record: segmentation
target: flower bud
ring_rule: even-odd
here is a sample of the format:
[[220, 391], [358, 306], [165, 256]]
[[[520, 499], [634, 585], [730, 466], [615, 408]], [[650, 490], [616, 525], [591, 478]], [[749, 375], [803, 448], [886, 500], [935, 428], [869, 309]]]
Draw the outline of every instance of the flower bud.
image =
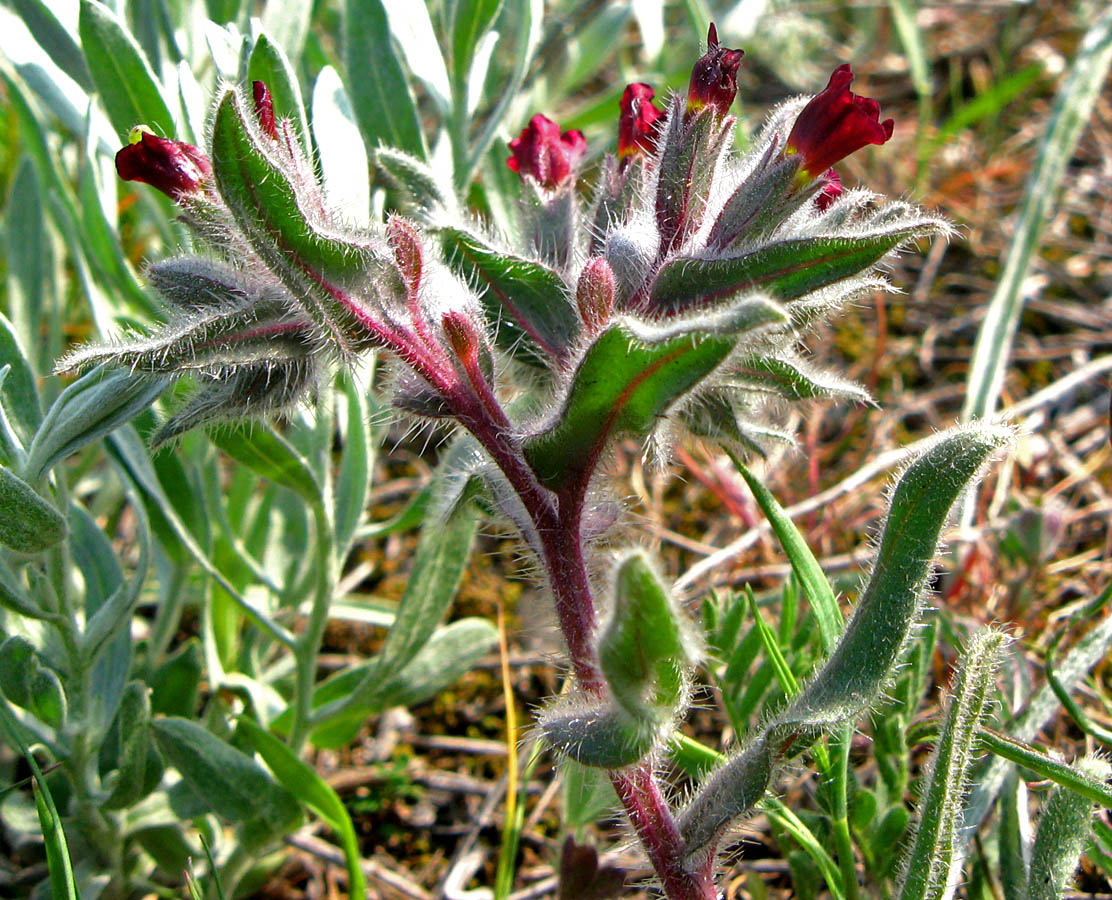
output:
[[442, 323], [444, 333], [453, 351], [466, 367], [476, 364], [479, 358], [479, 351], [482, 344], [482, 339], [473, 322], [463, 313], [457, 310], [451, 310], [443, 314]]
[[664, 111], [657, 108], [653, 102], [655, 92], [649, 85], [642, 83], [635, 83], [627, 86], [620, 101], [621, 116], [619, 121], [618, 156], [624, 162], [629, 157], [636, 154], [651, 155], [655, 153], [658, 134], [657, 120], [664, 115]]
[[894, 119], [879, 121], [879, 104], [874, 100], [856, 95], [848, 89], [854, 77], [850, 65], [844, 64], [835, 69], [826, 88], [809, 102], [799, 114], [788, 137], [784, 153], [789, 156], [797, 154], [801, 157], [800, 170], [807, 179], [816, 177], [850, 154], [870, 144], [882, 145], [892, 137]]
[[616, 286], [614, 272], [604, 257], [595, 257], [587, 262], [579, 277], [576, 298], [581, 319], [587, 332], [593, 335], [599, 332], [611, 317], [614, 305]]
[[744, 54], [743, 50], [723, 48], [719, 43], [715, 26], [712, 22], [708, 30], [707, 51], [694, 65], [689, 85], [686, 113], [692, 115], [707, 106], [713, 106], [720, 115], [727, 115], [737, 92], [736, 75]]
[[200, 193], [203, 182], [212, 176], [212, 167], [206, 155], [196, 147], [184, 142], [158, 137], [143, 126], [136, 126], [129, 135], [129, 144], [118, 152], [115, 159], [118, 176], [125, 181], [137, 181], [151, 185], [178, 202], [186, 195]]
[[252, 82], [252, 92], [256, 115], [260, 125], [265, 133], [276, 140], [278, 136], [272, 96], [265, 82], [256, 80]]
[[523, 177], [530, 176], [541, 186], [551, 189], [560, 187], [574, 178], [574, 168], [586, 151], [586, 141], [581, 131], [571, 130], [561, 133], [558, 125], [541, 114], [536, 114], [522, 131], [519, 137], [508, 143], [512, 154], [506, 161], [509, 168]]

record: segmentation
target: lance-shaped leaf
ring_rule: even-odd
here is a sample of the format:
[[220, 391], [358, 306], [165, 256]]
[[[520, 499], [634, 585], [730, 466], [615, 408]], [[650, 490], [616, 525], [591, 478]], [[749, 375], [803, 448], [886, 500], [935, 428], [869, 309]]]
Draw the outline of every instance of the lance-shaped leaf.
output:
[[661, 267], [650, 289], [651, 309], [675, 313], [716, 303], [744, 291], [759, 290], [778, 300], [790, 301], [866, 270], [904, 242], [915, 237], [947, 232], [948, 228], [941, 220], [918, 216], [875, 231], [855, 234], [851, 236], [835, 235], [788, 239], [769, 244], [747, 253], [727, 258], [675, 257]]
[[976, 748], [977, 733], [991, 705], [994, 675], [1007, 636], [999, 631], [984, 629], [973, 636], [966, 650], [947, 705], [942, 731], [931, 761], [926, 786], [921, 796], [918, 828], [911, 850], [899, 896], [900, 900], [940, 900], [948, 895], [948, 878], [956, 856], [962, 855], [954, 842], [962, 820], [962, 810]]
[[777, 725], [829, 727], [856, 717], [878, 698], [918, 616], [943, 525], [954, 503], [976, 477], [992, 453], [1011, 442], [1012, 431], [996, 426], [963, 427], [943, 434], [905, 469], [894, 489], [872, 575], [845, 633], [834, 652], [792, 705], [776, 718]]
[[868, 403], [871, 399], [867, 391], [855, 383], [818, 369], [792, 353], [779, 356], [765, 356], [743, 359], [731, 365], [727, 380], [730, 385], [740, 388], [770, 393], [792, 400], [827, 398], [845, 399]]
[[381, 146], [374, 151], [374, 163], [387, 177], [400, 194], [401, 200], [408, 213], [425, 221], [446, 213], [449, 218], [456, 217], [457, 203], [450, 180], [446, 181], [423, 160], [390, 146]]
[[662, 736], [659, 725], [649, 720], [636, 718], [620, 707], [608, 704], [576, 705], [566, 702], [556, 704], [541, 712], [537, 719], [543, 737], [558, 751], [581, 765], [612, 770], [633, 764], [641, 760], [658, 745]]
[[649, 435], [659, 418], [729, 356], [742, 332], [787, 322], [783, 308], [764, 298], [752, 298], [723, 316], [685, 323], [674, 328], [655, 330], [630, 321], [618, 321], [602, 331], [587, 350], [576, 369], [558, 415], [551, 424], [525, 441], [524, 449], [527, 460], [541, 482], [555, 491], [581, 482], [593, 472], [599, 458], [611, 441], [623, 434]]
[[[1093, 804], [1090, 799], [1060, 786], [1054, 790], [1042, 813], [1032, 850], [1028, 886], [1028, 900], [1057, 900], [1062, 897], [1068, 880], [1077, 868], [1079, 858], [1087, 844], [1093, 818]], [[1088, 757], [1078, 762], [1077, 769], [1100, 782], [1106, 782], [1111, 771], [1108, 762], [1094, 757]]]
[[281, 159], [278, 142], [261, 133], [241, 94], [232, 88], [224, 93], [214, 114], [211, 144], [213, 172], [221, 194], [255, 251], [300, 303], [308, 316], [344, 351], [350, 351], [377, 340], [376, 320], [368, 306], [354, 295], [351, 285], [364, 285], [391, 272], [369, 239], [342, 237], [329, 228], [319, 207], [319, 186], [309, 175], [294, 171], [290, 161]]
[[549, 365], [564, 358], [578, 336], [579, 321], [569, 297], [568, 288], [555, 270], [541, 263], [495, 249], [476, 234], [456, 228], [445, 228], [441, 234], [446, 257], [464, 274], [486, 288], [482, 296], [485, 313], [494, 326], [498, 346], [523, 361]]
[[184, 407], [177, 412], [151, 436], [152, 447], [156, 447], [200, 425], [282, 412], [296, 404], [318, 381], [318, 366], [313, 358], [306, 357], [300, 360], [279, 363], [265, 362], [242, 366], [202, 386], [192, 394]]
[[0, 466], [0, 543], [22, 553], [37, 553], [61, 542], [66, 534], [66, 523], [61, 514], [29, 485], [6, 467]]

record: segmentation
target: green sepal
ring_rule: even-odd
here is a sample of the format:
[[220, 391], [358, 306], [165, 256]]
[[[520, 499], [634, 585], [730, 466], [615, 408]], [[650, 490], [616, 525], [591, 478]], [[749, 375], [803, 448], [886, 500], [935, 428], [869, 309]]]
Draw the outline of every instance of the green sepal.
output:
[[728, 318], [688, 323], [666, 330], [654, 330], [629, 321], [617, 321], [598, 335], [579, 362], [556, 419], [544, 429], [524, 441], [525, 456], [541, 483], [555, 491], [579, 482], [593, 471], [598, 459], [613, 440], [625, 434], [648, 436], [664, 413], [719, 366], [733, 351], [740, 332], [786, 322], [786, 315], [778, 305], [762, 298], [754, 298], [732, 310]]
[[945, 232], [946, 226], [939, 220], [921, 218], [893, 228], [850, 236], [820, 236], [782, 240], [741, 255], [725, 258], [675, 257], [661, 267], [649, 290], [651, 309], [675, 313], [715, 304], [742, 292], [758, 290], [780, 301], [791, 301], [867, 270], [904, 242], [914, 237]]
[[664, 736], [664, 730], [660, 724], [649, 720], [635, 718], [618, 706], [590, 706], [585, 708], [559, 707], [545, 711], [540, 717], [539, 724], [542, 735], [557, 751], [582, 765], [613, 770], [637, 763], [658, 746]]
[[578, 336], [579, 320], [565, 284], [557, 272], [545, 264], [496, 249], [477, 234], [457, 228], [444, 228], [440, 233], [446, 258], [465, 275], [485, 287], [481, 300], [486, 315], [495, 330], [497, 345], [512, 356], [535, 365], [547, 365], [565, 358]]
[[634, 719], [667, 722], [676, 715], [688, 691], [689, 671], [699, 657], [698, 641], [693, 628], [642, 552], [632, 552], [617, 566], [614, 591], [614, 608], [597, 641], [600, 665], [614, 702]]
[[0, 466], [0, 543], [21, 553], [37, 553], [56, 545], [64, 539], [67, 531], [64, 517], [25, 482], [6, 467]]

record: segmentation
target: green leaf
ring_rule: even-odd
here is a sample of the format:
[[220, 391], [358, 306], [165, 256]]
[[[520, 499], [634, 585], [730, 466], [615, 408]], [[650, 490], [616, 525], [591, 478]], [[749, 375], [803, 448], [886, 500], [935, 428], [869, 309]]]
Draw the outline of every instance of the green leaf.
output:
[[748, 469], [736, 455], [727, 451], [736, 468], [743, 477], [773, 529], [807, 595], [819, 627], [825, 649], [829, 652], [834, 646], [844, 627], [844, 622], [834, 594], [817, 560], [800, 533], [774, 496]]
[[62, 821], [50, 791], [36, 760], [20, 736], [20, 728], [6, 702], [0, 701], [0, 714], [10, 741], [25, 757], [34, 777], [35, 803], [46, 850], [49, 879], [52, 900], [79, 900], [78, 892]]
[[452, 80], [458, 103], [467, 96], [471, 67], [476, 47], [489, 30], [502, 8], [503, 0], [453, 0], [449, 8], [448, 18], [451, 35], [451, 56]]
[[94, 85], [80, 48], [75, 39], [56, 17], [44, 0], [12, 0], [11, 5], [21, 17], [36, 41], [55, 63], [85, 91], [89, 93]]
[[343, 849], [349, 877], [348, 891], [351, 898], [363, 898], [367, 889], [362, 870], [359, 845], [349, 813], [336, 792], [309, 766], [300, 759], [283, 743], [249, 719], [241, 718], [237, 727], [246, 734], [252, 745], [273, 772], [279, 783], [299, 800], [319, 815], [337, 835]]
[[62, 459], [126, 423], [149, 407], [164, 390], [168, 382], [166, 378], [135, 376], [125, 371], [107, 373], [101, 369], [94, 369], [67, 387], [58, 397], [45, 416], [28, 451], [27, 475], [30, 481], [37, 482]]
[[119, 736], [119, 748], [115, 775], [108, 797], [102, 802], [106, 809], [123, 809], [137, 803], [146, 793], [148, 759], [152, 744], [150, 728], [151, 716], [150, 691], [146, 684], [140, 681], [133, 681], [126, 684], [116, 716], [116, 725]]
[[125, 24], [107, 7], [95, 0], [81, 0], [79, 31], [82, 46], [91, 75], [112, 124], [119, 135], [126, 135], [135, 125], [146, 124], [161, 136], [169, 137], [175, 134], [175, 121], [163, 98], [164, 93], [143, 52]]
[[956, 841], [962, 822], [962, 811], [976, 749], [977, 733], [989, 712], [994, 689], [994, 675], [1007, 637], [1001, 632], [986, 628], [976, 633], [967, 646], [946, 708], [942, 730], [928, 771], [929, 775], [920, 800], [918, 825], [899, 894], [899, 900], [940, 900], [945, 897], [952, 861], [963, 854]]
[[383, 0], [347, 0], [344, 7], [344, 31], [343, 38], [345, 71], [358, 74], [349, 85], [356, 118], [368, 145], [373, 148], [381, 144], [401, 149], [425, 160], [428, 155], [415, 102], [403, 68], [395, 52]]
[[257, 474], [289, 490], [310, 504], [318, 504], [322, 502], [320, 486], [307, 461], [282, 437], [267, 425], [254, 423], [247, 425], [238, 425], [228, 428], [218, 428], [211, 431], [210, 438], [216, 446]]
[[342, 374], [342, 387], [346, 408], [346, 423], [343, 446], [335, 488], [335, 540], [338, 560], [345, 556], [364, 512], [370, 485], [375, 455], [371, 442], [366, 395], [362, 385], [353, 372]]
[[779, 301], [791, 301], [868, 269], [905, 241], [915, 237], [944, 231], [947, 227], [939, 220], [924, 218], [876, 232], [856, 235], [852, 237], [828, 236], [782, 240], [743, 255], [722, 259], [707, 259], [695, 257], [675, 257], [662, 266], [651, 287], [650, 301], [652, 309], [676, 313], [707, 306], [747, 291], [760, 291]]
[[[6, 413], [25, 445], [30, 442], [43, 418], [33, 369], [10, 321], [0, 314], [0, 366], [11, 366], [0, 388], [0, 400]], [[9, 230], [12, 221], [9, 217]]]
[[1003, 264], [1003, 270], [979, 331], [967, 380], [966, 398], [962, 413], [963, 421], [970, 421], [991, 415], [996, 408], [1014, 338], [1026, 296], [1023, 286], [1037, 253], [1043, 227], [1050, 218], [1068, 165], [1106, 80], [1112, 61], [1112, 8], [1105, 8], [1090, 26], [1072, 60], [1070, 72], [1057, 93], [1052, 118], [1041, 141], [1038, 159], [1028, 180], [1022, 207]]
[[247, 81], [264, 81], [271, 94], [276, 119], [288, 118], [292, 120], [294, 132], [306, 154], [311, 148], [306, 110], [295, 71], [281, 46], [273, 41], [265, 34], [259, 34], [247, 63]]
[[192, 637], [165, 659], [148, 679], [151, 689], [151, 707], [154, 714], [191, 718], [196, 714], [201, 680], [204, 672], [201, 645], [197, 638]]
[[1043, 751], [1011, 736], [984, 728], [980, 734], [980, 742], [986, 750], [1025, 768], [1097, 804], [1112, 810], [1112, 788], [1104, 781], [1097, 779], [1093, 775], [1055, 759]]
[[280, 3], [267, 4], [263, 11], [263, 25], [268, 34], [273, 35], [277, 44], [288, 49], [295, 57], [299, 57], [306, 40], [313, 11], [313, 0], [285, 0]]
[[646, 719], [633, 717], [622, 708], [613, 706], [583, 707], [569, 703], [560, 703], [542, 713], [538, 720], [543, 738], [563, 755], [581, 765], [612, 770], [631, 765], [641, 760], [656, 747], [661, 737], [659, 725]]
[[181, 718], [157, 718], [152, 721], [152, 728], [159, 747], [169, 763], [179, 770], [186, 782], [221, 817], [233, 823], [246, 823], [260, 819], [275, 836], [286, 834], [295, 826], [300, 816], [299, 804], [291, 793], [272, 779], [252, 758], [220, 739], [196, 722]]
[[838, 376], [817, 369], [798, 357], [785, 355], [754, 357], [743, 360], [731, 366], [729, 385], [749, 390], [765, 391], [782, 396], [790, 400], [821, 398], [847, 399], [866, 403], [870, 402], [870, 396], [862, 387]]
[[485, 288], [482, 298], [485, 313], [495, 329], [497, 343], [503, 350], [525, 361], [546, 366], [564, 358], [576, 340], [579, 330], [578, 315], [569, 300], [567, 287], [556, 271], [541, 263], [495, 249], [475, 233], [453, 228], [445, 228], [440, 233], [446, 257], [467, 277], [476, 281]]
[[[378, 658], [347, 670], [327, 680], [314, 691], [313, 706], [323, 710], [311, 736], [313, 745], [325, 748], [338, 748], [350, 743], [362, 728], [368, 718], [392, 706], [411, 706], [426, 701], [451, 685], [472, 669], [480, 659], [492, 651], [497, 643], [497, 631], [489, 621], [477, 618], [464, 618], [438, 629], [406, 665], [390, 673], [380, 673]], [[285, 712], [271, 724], [278, 731], [288, 730], [293, 716]], [[325, 706], [341, 711], [330, 713]]]
[[41, 180], [32, 161], [24, 158], [16, 171], [7, 208], [7, 225], [5, 238], [8, 266], [8, 282], [9, 295], [6, 309], [10, 317], [15, 339], [29, 357], [33, 369], [45, 363], [41, 324], [44, 310], [51, 309], [54, 286], [52, 278], [53, 254], [46, 223]]
[[426, 4], [410, 2], [410, 0], [382, 0], [388, 19], [391, 33], [403, 52], [410, 71], [424, 84], [429, 95], [440, 110], [445, 114], [451, 106], [451, 88], [444, 60]]
[[624, 434], [646, 437], [669, 408], [713, 371], [734, 349], [738, 332], [785, 322], [785, 314], [778, 305], [758, 297], [736, 309], [730, 321], [682, 326], [674, 331], [650, 331], [629, 321], [612, 324], [593, 341], [577, 367], [558, 416], [549, 426], [524, 441], [525, 457], [543, 485], [559, 491], [592, 475], [600, 457], [613, 440]]
[[312, 120], [326, 201], [333, 215], [362, 227], [370, 224], [370, 192], [369, 165], [366, 150], [355, 120], [349, 97], [336, 70], [329, 66], [321, 70], [314, 86], [312, 98]]
[[854, 718], [876, 699], [897, 660], [918, 614], [943, 525], [954, 503], [982, 469], [991, 454], [1012, 441], [1010, 429], [992, 426], [968, 427], [943, 433], [905, 469], [894, 489], [872, 574], [855, 611], [836, 649], [794, 703], [776, 719], [783, 724], [828, 726]]
[[441, 176], [421, 159], [386, 145], [374, 149], [373, 157], [375, 164], [401, 194], [399, 202], [404, 211], [415, 218], [425, 221], [432, 215], [444, 210], [453, 217], [458, 209], [451, 183], [445, 184]]
[[66, 537], [66, 523], [60, 513], [48, 502], [41, 497], [25, 482], [7, 468], [0, 466], [0, 543], [22, 553], [38, 553], [60, 543]]

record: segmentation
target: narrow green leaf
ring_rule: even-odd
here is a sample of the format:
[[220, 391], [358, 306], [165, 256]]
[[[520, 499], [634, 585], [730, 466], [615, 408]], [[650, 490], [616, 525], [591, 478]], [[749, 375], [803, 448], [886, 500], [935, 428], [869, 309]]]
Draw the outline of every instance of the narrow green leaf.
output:
[[942, 434], [905, 469], [893, 491], [879, 549], [870, 580], [836, 649], [793, 705], [778, 717], [779, 722], [825, 726], [854, 718], [878, 697], [918, 616], [924, 587], [935, 555], [941, 530], [954, 503], [995, 451], [1009, 443], [1013, 433], [1004, 427], [966, 427]]
[[1007, 637], [1001, 632], [986, 628], [976, 633], [965, 649], [946, 709], [941, 733], [931, 760], [927, 782], [921, 793], [917, 831], [907, 862], [898, 900], [940, 900], [945, 897], [952, 863], [963, 854], [956, 839], [962, 823], [963, 805], [975, 755], [977, 734], [989, 712], [994, 688], [994, 675]]
[[52, 900], [80, 900], [61, 818], [40, 767], [20, 736], [20, 728], [6, 702], [0, 700], [0, 714], [10, 741], [25, 757], [35, 779], [34, 784], [36, 808], [46, 848], [50, 887]]
[[348, 894], [353, 898], [364, 898], [366, 891], [366, 882], [362, 871], [359, 845], [349, 813], [334, 789], [283, 743], [250, 719], [240, 718], [238, 728], [246, 734], [254, 748], [267, 764], [280, 784], [288, 790], [299, 800], [319, 815], [337, 835], [343, 849], [349, 877]]
[[1028, 181], [1013, 239], [1009, 241], [1001, 275], [976, 340], [962, 415], [964, 421], [987, 418], [996, 408], [1012, 345], [1025, 299], [1023, 286], [1037, 253], [1042, 230], [1056, 201], [1065, 171], [1102, 89], [1112, 62], [1112, 7], [1104, 9], [1088, 29], [1073, 59], [1069, 73], [1058, 92], [1052, 117], [1041, 143], [1039, 155]]
[[272, 41], [265, 33], [259, 35], [248, 59], [247, 68], [247, 81], [263, 81], [271, 93], [276, 119], [288, 118], [292, 120], [295, 134], [300, 142], [302, 150], [308, 153], [311, 147], [306, 110], [296, 74], [281, 45]]
[[148, 792], [144, 790], [147, 777], [148, 758], [152, 748], [150, 728], [151, 715], [150, 692], [146, 684], [140, 681], [131, 681], [125, 688], [116, 716], [116, 725], [119, 736], [119, 747], [116, 770], [108, 797], [102, 802], [106, 809], [123, 809], [137, 802]]
[[626, 433], [646, 437], [671, 406], [712, 372], [733, 351], [739, 333], [752, 328], [784, 323], [785, 316], [779, 305], [757, 298], [736, 311], [737, 320], [713, 326], [690, 325], [682, 330], [654, 332], [623, 321], [611, 325], [595, 339], [578, 365], [556, 419], [542, 431], [526, 439], [524, 446], [525, 457], [543, 485], [557, 491], [581, 481], [594, 471], [598, 459], [614, 439]]
[[466, 277], [472, 278], [485, 287], [482, 300], [487, 317], [495, 325], [497, 346], [524, 361], [545, 364], [564, 357], [576, 340], [579, 330], [578, 316], [568, 297], [567, 287], [556, 271], [541, 263], [498, 250], [474, 233], [455, 228], [445, 228], [440, 232], [445, 255]]
[[157, 718], [152, 721], [152, 728], [160, 748], [169, 763], [179, 770], [185, 780], [209, 805], [219, 815], [232, 823], [243, 823], [261, 819], [276, 835], [286, 834], [296, 823], [300, 815], [299, 804], [291, 793], [272, 779], [252, 758], [220, 739], [196, 722], [180, 718]]
[[344, 7], [344, 33], [343, 38], [345, 71], [359, 74], [349, 85], [356, 117], [368, 145], [373, 148], [383, 144], [400, 149], [426, 160], [428, 155], [415, 102], [403, 68], [395, 52], [385, 8], [382, 0], [347, 0]]
[[974, 96], [957, 108], [932, 136], [931, 156], [963, 130], [985, 119], [994, 120], [1003, 108], [1045, 75], [1045, 66], [1041, 63], [1035, 63], [1006, 75], [983, 90], [978, 90]]
[[30, 481], [37, 482], [66, 456], [103, 437], [143, 412], [157, 399], [168, 383], [166, 378], [135, 376], [125, 371], [106, 372], [99, 368], [91, 371], [69, 386], [61, 393], [46, 414], [28, 450], [27, 474]]
[[830, 653], [844, 627], [844, 621], [833, 591], [817, 560], [795, 525], [771, 492], [756, 478], [736, 455], [727, 451], [736, 468], [743, 477], [773, 529], [807, 595], [821, 633], [824, 648]]
[[12, 0], [11, 4], [22, 19], [37, 42], [56, 64], [84, 90], [89, 93], [94, 86], [80, 47], [74, 37], [56, 17], [44, 0]]
[[764, 619], [752, 591], [748, 588], [747, 595], [749, 608], [754, 621], [754, 627], [759, 637], [766, 656], [772, 665], [777, 680], [786, 697], [793, 698], [799, 693], [799, 684], [782, 652], [775, 633]]
[[482, 39], [493, 24], [502, 8], [503, 0], [454, 0], [450, 6], [448, 16], [451, 35], [451, 56], [452, 80], [458, 104], [467, 97], [471, 67], [475, 51]]
[[289, 490], [310, 504], [322, 503], [321, 490], [307, 460], [296, 451], [292, 445], [267, 425], [255, 423], [215, 429], [209, 434], [212, 443], [257, 474]]
[[169, 137], [175, 134], [175, 122], [163, 98], [164, 93], [145, 55], [125, 24], [106, 6], [94, 0], [81, 0], [79, 31], [82, 46], [91, 76], [114, 128], [123, 137], [137, 124], [146, 124], [159, 135]]
[[444, 59], [426, 4], [409, 2], [409, 0], [382, 0], [388, 19], [391, 33], [403, 53], [410, 72], [424, 84], [429, 95], [444, 114], [450, 109], [452, 92]]
[[52, 282], [53, 252], [47, 230], [41, 180], [32, 160], [24, 158], [16, 171], [7, 207], [7, 225], [5, 239], [8, 266], [7, 279], [9, 294], [6, 309], [12, 320], [8, 328], [14, 331], [13, 338], [28, 356], [33, 370], [49, 362], [41, 358], [44, 353], [41, 324], [44, 313], [53, 305], [54, 286]]
[[984, 749], [1025, 768], [1105, 808], [1112, 809], [1112, 786], [1073, 766], [1055, 759], [1039, 749], [1013, 737], [985, 728], [979, 736]]
[[0, 543], [22, 553], [38, 553], [60, 543], [66, 537], [66, 523], [60, 513], [25, 482], [7, 468], [0, 465]]
[[0, 314], [0, 366], [11, 366], [0, 388], [0, 399], [7, 414], [19, 437], [26, 447], [41, 424], [42, 414], [34, 371], [10, 321]]
[[312, 121], [326, 200], [331, 211], [342, 220], [364, 227], [370, 224], [370, 192], [369, 165], [366, 150], [356, 123], [348, 94], [335, 69], [329, 66], [321, 70], [314, 86], [312, 98]]
[[338, 559], [343, 559], [351, 543], [366, 506], [375, 454], [371, 442], [366, 395], [360, 381], [353, 372], [341, 375], [343, 395], [346, 406], [346, 425], [342, 451], [335, 489], [335, 540]]
[[295, 58], [299, 58], [306, 41], [313, 9], [312, 0], [284, 0], [280, 3], [267, 4], [263, 10], [262, 21], [264, 30], [274, 37], [274, 42], [277, 47], [286, 48]]
[[782, 240], [736, 257], [724, 259], [705, 259], [694, 257], [676, 257], [662, 266], [651, 287], [650, 300], [652, 308], [672, 312], [680, 312], [713, 304], [746, 291], [760, 291], [779, 301], [792, 301], [821, 288], [863, 272], [906, 241], [918, 236], [944, 232], [947, 228], [940, 220], [922, 218], [874, 233], [859, 234], [852, 237], [832, 236]]

